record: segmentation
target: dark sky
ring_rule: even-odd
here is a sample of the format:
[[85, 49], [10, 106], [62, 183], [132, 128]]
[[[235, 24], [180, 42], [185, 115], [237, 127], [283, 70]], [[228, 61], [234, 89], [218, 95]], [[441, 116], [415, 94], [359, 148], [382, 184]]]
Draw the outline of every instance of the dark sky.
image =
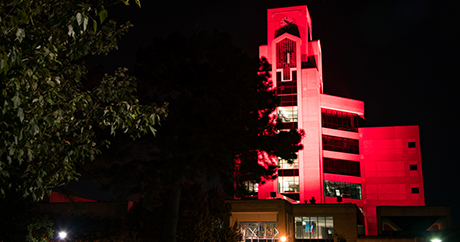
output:
[[366, 121], [368, 126], [420, 125], [420, 132], [426, 201], [426, 205], [451, 205], [453, 224], [460, 224], [460, 191], [456, 186], [455, 177], [460, 174], [460, 159], [455, 154], [460, 145], [459, 118], [455, 118], [460, 113], [458, 91], [455, 85], [460, 80], [459, 71], [460, 1], [389, 0], [357, 1], [332, 1], [321, 0], [299, 1], [252, 0], [218, 1], [203, 0], [191, 1], [162, 1], [142, 0], [142, 9], [137, 8], [132, 0], [132, 6], [128, 7], [122, 6], [108, 9], [110, 17], [114, 17], [120, 22], [130, 20], [135, 26], [121, 41], [119, 50], [104, 58], [93, 59], [91, 65], [103, 63], [106, 71], [111, 72], [115, 67], [122, 66], [131, 67], [134, 61], [137, 48], [147, 46], [153, 36], [165, 37], [176, 30], [186, 35], [202, 30], [211, 31], [215, 29], [230, 32], [234, 37], [234, 41], [253, 56], [258, 56], [258, 46], [266, 43], [266, 12], [267, 8], [301, 5], [307, 5], [312, 19], [314, 39], [320, 39], [323, 53], [324, 93], [361, 100], [365, 102]]

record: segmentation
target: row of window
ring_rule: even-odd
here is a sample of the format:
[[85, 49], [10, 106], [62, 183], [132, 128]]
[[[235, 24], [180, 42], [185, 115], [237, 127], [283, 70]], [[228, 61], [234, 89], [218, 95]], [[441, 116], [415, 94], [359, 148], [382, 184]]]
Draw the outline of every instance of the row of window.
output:
[[[334, 224], [333, 217], [329, 216], [294, 216], [295, 232], [295, 239], [313, 239], [334, 240]], [[258, 242], [279, 241], [279, 227], [278, 222], [268, 222], [260, 221], [262, 222], [242, 221], [239, 225], [240, 232], [243, 236], [242, 241], [247, 242]]]
[[356, 114], [326, 109], [322, 108], [321, 110], [322, 114], [322, 127], [349, 131], [358, 132], [359, 122], [360, 117]]
[[295, 223], [295, 239], [330, 239], [332, 242], [334, 233], [333, 228], [333, 217], [308, 217], [303, 216], [303, 217], [294, 217]]
[[360, 163], [355, 161], [342, 160], [336, 159], [327, 158], [323, 158], [323, 169], [324, 173], [328, 173], [344, 175], [355, 176], [360, 177]]
[[[359, 123], [362, 119], [356, 114], [324, 109], [322, 109], [322, 127], [334, 129], [345, 130], [349, 131], [358, 132]], [[296, 86], [295, 85], [287, 87], [281, 83], [278, 89], [278, 94], [284, 94], [279, 96], [281, 100], [281, 106], [277, 108], [277, 112], [278, 118], [281, 122], [297, 122], [297, 96], [295, 93]], [[409, 147], [412, 145], [415, 147], [415, 142], [410, 142]], [[292, 110], [290, 111], [284, 111], [286, 110]]]
[[241, 233], [243, 237], [243, 241], [248, 242], [270, 241], [278, 240], [279, 235], [278, 222], [239, 222], [240, 233]]
[[322, 140], [323, 138], [323, 150], [327, 150], [334, 151], [349, 153], [355, 154], [359, 154], [359, 142], [358, 140], [339, 137], [323, 135]]
[[324, 180], [324, 192], [325, 196], [332, 197], [339, 197], [357, 199], [362, 199], [361, 186], [361, 184], [349, 183], [333, 181], [330, 181]]
[[[323, 172], [326, 173], [354, 176], [359, 177], [361, 176], [360, 171], [360, 163], [355, 161], [342, 160], [329, 158], [323, 158]], [[298, 168], [299, 168], [297, 158], [292, 164], [288, 164], [285, 160], [280, 159], [278, 168], [279, 168], [278, 176], [298, 176]], [[408, 168], [412, 171], [418, 170], [417, 164], [410, 164]]]

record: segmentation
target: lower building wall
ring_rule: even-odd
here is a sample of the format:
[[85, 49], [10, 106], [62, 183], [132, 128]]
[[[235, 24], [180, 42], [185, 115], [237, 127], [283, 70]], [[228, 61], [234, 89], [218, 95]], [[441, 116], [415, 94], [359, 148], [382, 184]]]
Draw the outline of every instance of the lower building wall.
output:
[[[234, 200], [228, 201], [232, 206], [232, 215], [230, 219], [230, 224], [246, 222], [245, 225], [255, 224], [256, 223], [270, 225], [277, 222], [278, 233], [277, 238], [286, 237], [287, 241], [311, 241], [308, 239], [296, 239], [296, 228], [298, 228], [296, 224], [295, 219], [299, 220], [304, 219], [311, 221], [312, 218], [318, 219], [316, 221], [331, 219], [333, 220], [332, 230], [319, 224], [315, 224], [315, 234], [322, 233], [323, 240], [328, 240], [329, 233], [333, 233], [334, 241], [340, 241], [339, 238], [342, 238], [349, 242], [353, 242], [357, 241], [358, 235], [358, 224], [362, 224], [363, 219], [358, 207], [354, 204], [293, 204], [281, 199], [274, 199], [270, 200]], [[305, 225], [300, 227], [305, 230]], [[318, 239], [310, 239], [316, 241]]]
[[296, 205], [293, 205], [294, 209], [294, 216], [318, 216], [333, 217], [334, 242], [339, 238], [344, 238], [347, 242], [356, 241], [358, 236], [358, 222], [357, 217], [358, 209], [355, 204], [325, 204], [305, 205], [300, 204]]

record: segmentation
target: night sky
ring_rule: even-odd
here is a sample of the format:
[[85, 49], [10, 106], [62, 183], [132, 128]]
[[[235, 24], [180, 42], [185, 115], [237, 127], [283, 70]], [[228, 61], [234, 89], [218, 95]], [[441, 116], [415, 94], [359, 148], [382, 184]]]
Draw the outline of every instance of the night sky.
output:
[[270, 8], [301, 5], [307, 5], [312, 19], [313, 39], [321, 39], [323, 57], [324, 93], [365, 101], [366, 126], [419, 125], [426, 201], [426, 205], [451, 205], [453, 225], [460, 225], [460, 192], [455, 177], [459, 177], [460, 159], [455, 154], [460, 145], [459, 101], [457, 82], [459, 82], [460, 34], [460, 1], [426, 1], [422, 0], [380, 1], [328, 1], [324, 0], [298, 1], [251, 0], [219, 1], [202, 0], [192, 1], [162, 1], [142, 0], [142, 9], [138, 8], [133, 2], [131, 7], [121, 6], [108, 8], [109, 14], [120, 22], [130, 20], [135, 26], [122, 40], [118, 50], [107, 57], [92, 58], [90, 66], [102, 64], [107, 72], [111, 72], [118, 66], [132, 67], [137, 49], [148, 46], [153, 36], [165, 37], [169, 34], [178, 31], [186, 35], [203, 30], [210, 32], [216, 29], [229, 32], [234, 36], [234, 42], [253, 56], [258, 56], [258, 46], [266, 44], [266, 10]]

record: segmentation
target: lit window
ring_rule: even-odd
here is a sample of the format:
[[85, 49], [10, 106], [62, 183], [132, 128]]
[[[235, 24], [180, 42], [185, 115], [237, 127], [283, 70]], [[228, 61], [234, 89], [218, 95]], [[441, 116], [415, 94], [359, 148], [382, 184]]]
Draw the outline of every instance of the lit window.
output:
[[320, 239], [334, 241], [333, 217], [318, 217], [294, 217], [295, 227], [295, 239]]
[[278, 222], [239, 222], [240, 232], [243, 237], [243, 241], [277, 241], [279, 235]]
[[254, 195], [258, 194], [258, 183], [254, 183], [250, 181], [246, 181], [245, 183], [244, 181], [244, 185], [246, 189], [249, 193], [249, 195]]
[[277, 107], [277, 112], [278, 120], [281, 120], [281, 122], [297, 122], [297, 106], [290, 106], [284, 107]]
[[324, 180], [324, 190], [325, 196], [332, 197], [339, 197], [355, 199], [362, 199], [361, 194], [361, 184], [349, 183], [333, 181], [330, 181]]
[[299, 177], [297, 176], [279, 176], [278, 179], [279, 189], [279, 193], [298, 193], [299, 191]]

